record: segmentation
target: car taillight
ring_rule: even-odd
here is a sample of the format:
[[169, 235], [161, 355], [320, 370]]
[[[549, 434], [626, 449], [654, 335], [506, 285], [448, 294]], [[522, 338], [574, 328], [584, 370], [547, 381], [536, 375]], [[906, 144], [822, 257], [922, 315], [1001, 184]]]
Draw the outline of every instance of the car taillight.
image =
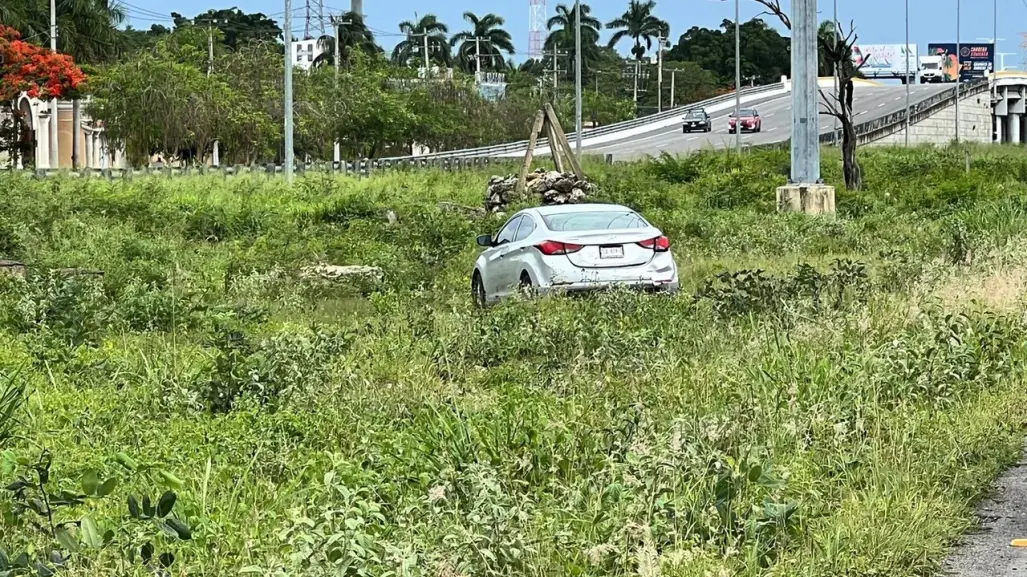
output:
[[670, 242], [668, 237], [664, 236], [660, 236], [655, 238], [641, 241], [638, 244], [643, 247], [652, 249], [657, 252], [669, 251]]
[[556, 255], [563, 255], [575, 253], [581, 250], [584, 246], [575, 244], [555, 241], [544, 241], [543, 243], [536, 245], [536, 248], [545, 255], [549, 256]]

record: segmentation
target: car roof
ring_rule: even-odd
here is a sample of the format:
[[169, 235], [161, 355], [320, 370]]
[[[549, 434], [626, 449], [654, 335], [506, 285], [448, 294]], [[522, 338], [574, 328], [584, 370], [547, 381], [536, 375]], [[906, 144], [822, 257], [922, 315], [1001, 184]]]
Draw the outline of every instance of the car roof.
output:
[[622, 205], [599, 203], [583, 203], [579, 204], [552, 205], [536, 207], [526, 211], [532, 211], [541, 216], [546, 216], [570, 213], [593, 212], [610, 212], [614, 211], [619, 212], [636, 212], [631, 209]]

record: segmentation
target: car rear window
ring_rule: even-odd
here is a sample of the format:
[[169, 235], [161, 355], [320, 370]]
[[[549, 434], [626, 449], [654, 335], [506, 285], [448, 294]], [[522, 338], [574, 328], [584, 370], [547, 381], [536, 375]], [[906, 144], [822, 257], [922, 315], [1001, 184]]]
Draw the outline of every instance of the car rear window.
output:
[[544, 222], [550, 230], [558, 232], [573, 232], [599, 230], [644, 228], [650, 225], [635, 212], [614, 211], [596, 211], [591, 212], [573, 212], [554, 214], [543, 216]]

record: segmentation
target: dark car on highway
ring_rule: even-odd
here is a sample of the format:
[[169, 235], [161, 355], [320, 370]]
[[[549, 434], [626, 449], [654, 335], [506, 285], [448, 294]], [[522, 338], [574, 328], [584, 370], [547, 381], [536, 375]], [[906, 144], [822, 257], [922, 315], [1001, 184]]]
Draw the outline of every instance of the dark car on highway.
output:
[[682, 121], [682, 132], [687, 133], [695, 131], [710, 132], [712, 129], [712, 120], [703, 108], [686, 111]]

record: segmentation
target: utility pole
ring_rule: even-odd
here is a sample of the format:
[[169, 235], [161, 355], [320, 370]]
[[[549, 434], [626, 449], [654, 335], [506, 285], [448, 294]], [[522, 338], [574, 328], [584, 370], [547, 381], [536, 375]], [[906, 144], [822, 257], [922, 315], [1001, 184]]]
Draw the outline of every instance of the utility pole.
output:
[[957, 144], [960, 140], [960, 130], [959, 107], [960, 92], [962, 72], [961, 51], [961, 2], [958, 0], [956, 2], [956, 55], [955, 53], [957, 68], [955, 97], [955, 141]]
[[207, 75], [208, 77], [212, 74], [214, 57], [213, 48], [213, 40], [212, 25], [214, 21], [212, 22], [208, 22], [208, 66]]
[[791, 159], [791, 184], [820, 184], [820, 160], [817, 77], [817, 19], [816, 0], [792, 0], [792, 14], [791, 64], [793, 77], [792, 96]]
[[[735, 147], [736, 153], [741, 154], [740, 94], [741, 82], [740, 53], [740, 13], [739, 0], [735, 0], [735, 123]], [[793, 71], [795, 70], [794, 55], [793, 57]], [[793, 34], [793, 44], [795, 37]]]
[[[340, 47], [340, 42], [341, 20], [332, 16], [332, 22], [334, 26], [334, 59], [335, 76], [334, 85], [336, 93], [338, 93], [338, 81], [339, 77], [341, 60]], [[341, 162], [341, 145], [337, 137], [333, 144], [333, 162], [337, 167]]]
[[658, 112], [662, 112], [662, 100], [663, 102], [662, 93], [663, 71], [663, 61], [662, 57], [665, 39], [660, 35], [658, 38], [658, 52], [657, 56], [658, 66]]
[[671, 70], [671, 79], [670, 102], [670, 107], [673, 108], [675, 107], [675, 88], [676, 70]]
[[553, 53], [553, 78], [554, 100], [556, 93], [558, 86], [558, 66], [557, 57], [558, 51], [554, 46]]
[[283, 29], [285, 49], [284, 69], [285, 73], [284, 84], [284, 114], [285, 132], [284, 136], [285, 144], [284, 158], [285, 165], [283, 169], [286, 184], [291, 185], [293, 180], [294, 145], [293, 138], [293, 80], [292, 76], [293, 66], [292, 34], [291, 29], [292, 20], [291, 15], [291, 0], [285, 0], [284, 25]]
[[[636, 57], [635, 61], [633, 85], [633, 103], [637, 109], [638, 93], [638, 80], [639, 74], [640, 62]], [[637, 115], [637, 111], [636, 109], [636, 117]]]
[[[58, 127], [58, 101], [56, 97], [51, 97], [50, 104], [51, 121], [49, 125], [49, 146], [50, 162], [49, 164], [51, 168], [59, 168]], [[57, 40], [56, 5], [56, 0], [50, 0], [50, 48], [53, 53], [57, 53]]]
[[476, 69], [476, 73], [478, 73], [479, 79], [480, 82], [480, 78], [481, 66], [480, 61], [480, 37], [475, 36], [475, 53]]
[[582, 64], [581, 51], [581, 11], [580, 0], [576, 0], [575, 5], [575, 117], [576, 134], [575, 147], [575, 153], [580, 163], [582, 151], [582, 83], [581, 68]]
[[425, 67], [425, 79], [427, 80], [430, 75], [429, 46], [428, 41], [428, 36], [427, 32], [422, 34], [423, 38], [424, 59]]

